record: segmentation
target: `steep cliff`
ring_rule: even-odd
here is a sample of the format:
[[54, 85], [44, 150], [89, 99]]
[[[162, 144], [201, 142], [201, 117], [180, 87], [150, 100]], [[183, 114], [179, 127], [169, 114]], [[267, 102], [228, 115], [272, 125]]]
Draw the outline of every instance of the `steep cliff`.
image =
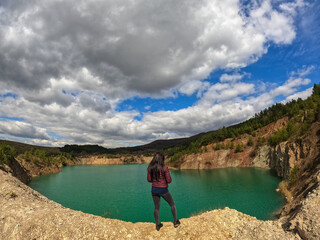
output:
[[298, 233], [302, 239], [320, 239], [320, 221], [319, 223], [320, 215], [320, 186], [319, 188], [320, 180], [320, 156], [318, 156], [315, 163], [306, 167], [300, 172], [298, 174], [295, 181], [289, 185], [291, 191], [294, 197], [285, 205], [281, 212], [280, 221], [284, 230]]
[[31, 181], [31, 177], [29, 173], [28, 175], [28, 172], [21, 163], [14, 158], [11, 158], [7, 160], [6, 164], [4, 164], [0, 165], [0, 171], [1, 169], [4, 171], [9, 173], [13, 176], [17, 178], [22, 182], [26, 184]]
[[[31, 181], [32, 177], [61, 172], [61, 171], [60, 167], [63, 165], [51, 164], [46, 164], [42, 162], [34, 163], [36, 162], [28, 161], [19, 155], [19, 156], [10, 159], [4, 164], [2, 164], [2, 170], [3, 170], [10, 173], [14, 176], [16, 177], [24, 183], [27, 183]], [[79, 164], [79, 161], [72, 161], [68, 160], [65, 164], [70, 165]]]
[[[288, 121], [287, 118], [281, 119], [259, 130], [254, 138], [248, 135], [244, 135], [237, 139], [227, 139], [222, 142], [211, 144], [203, 147], [204, 150], [200, 153], [184, 155], [180, 160], [179, 164], [174, 166], [180, 169], [208, 169], [230, 167], [256, 167], [270, 169], [274, 171], [278, 176], [289, 180], [291, 171], [296, 167], [297, 168], [305, 162], [313, 161], [319, 153], [318, 141], [319, 141], [320, 122], [318, 121], [314, 122], [310, 127], [307, 133], [302, 137], [298, 136], [290, 139], [288, 141], [282, 142], [272, 147], [265, 142], [259, 144], [258, 139], [265, 139], [272, 135], [274, 132], [286, 126]], [[217, 150], [217, 145], [222, 146], [230, 146], [232, 142], [234, 146], [238, 145], [243, 147], [240, 151], [236, 151], [234, 147], [221, 147]], [[248, 145], [249, 138], [252, 138], [253, 144]], [[169, 166], [173, 164], [168, 161]]]

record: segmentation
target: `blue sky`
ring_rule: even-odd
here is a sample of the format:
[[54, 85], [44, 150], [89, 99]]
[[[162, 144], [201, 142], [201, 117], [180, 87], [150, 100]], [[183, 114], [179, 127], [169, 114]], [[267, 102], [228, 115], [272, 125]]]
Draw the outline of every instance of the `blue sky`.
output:
[[[309, 1], [309, 7], [305, 9], [303, 13], [295, 18], [295, 30], [297, 35], [291, 44], [269, 44], [267, 51], [257, 62], [253, 63], [246, 67], [234, 71], [246, 74], [246, 82], [253, 82], [260, 81], [264, 83], [282, 85], [290, 76], [291, 72], [310, 66], [316, 68], [307, 75], [313, 82], [305, 86], [301, 86], [300, 91], [306, 90], [315, 83], [320, 83], [319, 65], [320, 61], [320, 13], [320, 4], [315, 1]], [[148, 97], [146, 98], [133, 97], [125, 100], [119, 104], [117, 110], [119, 111], [132, 110], [136, 110], [141, 113], [152, 111], [166, 110], [173, 111], [191, 106], [198, 100], [196, 93], [189, 96], [177, 93], [174, 96], [163, 99], [152, 98]], [[205, 79], [211, 83], [219, 82], [219, 79], [222, 74], [229, 74], [233, 72], [233, 69], [229, 70], [216, 70], [211, 73], [209, 77]], [[275, 102], [280, 102], [286, 98], [280, 95]]]
[[315, 0], [305, 1], [301, 0], [279, 1], [275, 0], [237, 1], [200, 0], [196, 2], [182, 0], [169, 3], [165, 1], [112, 1], [105, 3], [98, 1], [45, 1], [33, 0], [25, 2], [0, 1], [0, 33], [2, 41], [0, 45], [0, 138], [47, 146], [62, 146], [66, 144], [98, 144], [108, 147], [133, 146], [147, 143], [157, 139], [167, 139], [188, 136], [241, 122], [276, 102], [285, 102], [298, 97], [305, 98], [309, 96], [314, 83], [319, 83], [320, 61], [320, 2]]

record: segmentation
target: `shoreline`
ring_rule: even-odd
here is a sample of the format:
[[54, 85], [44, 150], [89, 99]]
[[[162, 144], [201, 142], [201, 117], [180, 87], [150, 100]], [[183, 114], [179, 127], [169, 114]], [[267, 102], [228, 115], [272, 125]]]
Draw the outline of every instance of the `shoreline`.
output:
[[[269, 201], [274, 203], [272, 209], [267, 212], [263, 211], [258, 205], [256, 209], [246, 205], [246, 203], [243, 203], [246, 207], [243, 209], [244, 213], [249, 215], [255, 217], [260, 220], [274, 220], [278, 218], [279, 213], [286, 203], [284, 196], [276, 191], [280, 179], [270, 173], [270, 170], [266, 169], [251, 167], [243, 167], [241, 168], [234, 168], [222, 169], [224, 168], [215, 169], [193, 170], [195, 169], [188, 170], [184, 169], [180, 170], [178, 175], [188, 177], [188, 174], [197, 174], [193, 176], [201, 178], [202, 172], [207, 172], [205, 176], [210, 176], [214, 178], [214, 181], [218, 181], [223, 180], [216, 177], [214, 177], [217, 172], [218, 176], [222, 173], [230, 176], [229, 182], [231, 186], [235, 179], [232, 177], [232, 173], [239, 174], [240, 179], [245, 179], [247, 176], [258, 177], [257, 181], [261, 173], [266, 179], [272, 179], [272, 187], [268, 188], [269, 194], [275, 196]], [[112, 167], [112, 172], [123, 171], [122, 167], [129, 167], [130, 171], [139, 171], [139, 181], [144, 178], [143, 173], [145, 167], [146, 169], [147, 164], [137, 164], [117, 165], [87, 165], [79, 164], [81, 165], [66, 166], [61, 168], [63, 174], [63, 170], [74, 172], [78, 170], [84, 174], [87, 170], [90, 171], [88, 172], [97, 171], [103, 171], [104, 167]], [[208, 209], [219, 209], [223, 206], [236, 209], [236, 210], [241, 211], [241, 208], [237, 207], [237, 204], [234, 205], [235, 202], [231, 200], [223, 201], [223, 198], [216, 201], [210, 201], [209, 197], [202, 207]], [[89, 207], [87, 208], [83, 208], [83, 212], [88, 212], [97, 216], [104, 215], [99, 212], [96, 215], [96, 207]], [[58, 183], [64, 182], [62, 179], [64, 179], [62, 175], [60, 176], [53, 176], [53, 179], [60, 179], [56, 184], [62, 188], [64, 187]], [[190, 211], [183, 210], [183, 217], [189, 217], [192, 215]], [[33, 185], [33, 178], [32, 181], [27, 185], [37, 191], [37, 185]], [[200, 193], [208, 197], [210, 195], [209, 191], [201, 192]], [[80, 166], [80, 169], [64, 169], [69, 167], [73, 167], [75, 166]], [[197, 208], [193, 209], [194, 213], [196, 213], [203, 210]], [[257, 184], [253, 184], [256, 186], [254, 188], [256, 192], [260, 190]], [[49, 199], [59, 199], [59, 193], [56, 193], [55, 197]], [[72, 178], [69, 177], [69, 179], [76, 178], [78, 174], [74, 174]], [[127, 219], [122, 214], [122, 220], [127, 221]], [[99, 191], [100, 187], [95, 186], [95, 190]], [[35, 181], [42, 181], [37, 176]], [[93, 179], [95, 176], [90, 175], [88, 178]], [[172, 190], [179, 191], [175, 187], [174, 189], [169, 186]], [[180, 179], [180, 185], [185, 181]], [[74, 210], [71, 204], [67, 206]], [[254, 198], [248, 202], [255, 201], [255, 198]], [[173, 179], [175, 175], [173, 171], [172, 175]], [[244, 191], [246, 191], [244, 188], [239, 194]], [[103, 170], [98, 170], [101, 166]], [[81, 178], [87, 178], [85, 175]], [[262, 183], [265, 184], [265, 181], [262, 180]], [[218, 193], [218, 195], [223, 195], [222, 193]], [[180, 198], [179, 202], [184, 200]], [[135, 219], [135, 217], [131, 217], [131, 219]], [[114, 217], [117, 219], [121, 219], [121, 218]], [[136, 166], [129, 166], [131, 165], [138, 165]], [[52, 181], [51, 185], [55, 183]], [[71, 197], [65, 196], [69, 199]], [[275, 204], [280, 202], [282, 204]], [[206, 184], [208, 182], [202, 182]], [[63, 201], [59, 203], [63, 204]], [[106, 184], [108, 181], [106, 179]], [[43, 187], [39, 189], [44, 189]], [[47, 196], [48, 193], [44, 195]], [[88, 169], [85, 167], [89, 167]], [[244, 186], [243, 184], [240, 186]], [[261, 197], [258, 199], [262, 199]]]
[[[34, 237], [38, 239], [73, 239], [73, 232], [83, 232], [76, 237], [94, 239], [94, 237], [102, 239], [128, 239], [130, 234], [135, 238], [144, 239], [158, 238], [157, 231], [154, 231], [154, 223], [132, 223], [114, 219], [107, 219], [102, 217], [84, 213], [66, 208], [59, 204], [48, 199], [32, 189], [10, 174], [0, 170], [0, 229], [5, 229], [0, 234], [0, 238], [7, 239], [13, 238], [18, 239], [32, 239]], [[320, 189], [319, 185], [320, 179], [320, 171], [319, 169], [309, 177], [313, 181], [309, 181], [303, 186], [306, 190], [302, 195], [306, 197], [297, 196], [297, 203], [289, 203], [284, 206], [281, 211], [280, 218], [264, 221], [229, 208], [214, 210], [203, 213], [199, 215], [184, 219], [182, 223], [189, 225], [175, 230], [170, 228], [170, 223], [164, 223], [166, 231], [172, 235], [162, 238], [171, 240], [173, 235], [185, 239], [192, 239], [200, 237], [204, 239], [210, 239], [211, 234], [222, 234], [220, 239], [266, 239], [265, 236], [269, 236], [269, 239], [320, 239], [320, 228], [318, 219], [320, 219]], [[210, 221], [217, 221], [220, 217], [224, 219], [222, 226], [217, 222], [211, 223], [213, 230], [203, 229], [199, 233], [199, 229], [191, 226], [196, 222], [201, 225], [202, 224], [208, 225]], [[99, 226], [99, 234], [95, 231], [86, 229], [94, 220]], [[69, 224], [66, 231], [62, 230], [66, 216], [69, 216], [68, 221], [74, 222], [74, 226]], [[103, 227], [97, 223], [106, 221], [113, 226], [111, 229]], [[41, 220], [46, 216], [50, 224]], [[284, 214], [285, 208], [289, 208], [288, 213]], [[20, 227], [26, 227], [27, 229], [19, 231]], [[32, 226], [37, 226], [35, 232]], [[97, 230], [97, 225], [92, 228]], [[111, 230], [113, 235], [108, 235]], [[228, 236], [224, 234], [227, 230]], [[55, 238], [47, 237], [49, 236], [55, 236]], [[10, 197], [11, 194], [17, 197]], [[309, 196], [313, 196], [310, 201]], [[295, 204], [300, 207], [295, 208]], [[56, 213], [57, 208], [60, 213]], [[127, 236], [122, 234], [127, 232]], [[197, 237], [192, 234], [198, 234]], [[267, 170], [271, 169], [260, 168]], [[138, 229], [135, 227], [139, 225]], [[226, 219], [223, 218], [227, 215]], [[192, 233], [186, 233], [192, 231]]]
[[[232, 209], [227, 208], [205, 212], [197, 216], [181, 219], [181, 224], [178, 228], [174, 228], [170, 222], [165, 222], [163, 227], [160, 232], [156, 231], [154, 223], [144, 223], [142, 222], [134, 223], [100, 217], [84, 213], [66, 208], [55, 202], [50, 200], [22, 183], [17, 179], [0, 170], [0, 187], [1, 191], [0, 206], [0, 228], [4, 230], [0, 234], [3, 239], [63, 239], [79, 239], [83, 238], [90, 239], [151, 239], [155, 238], [166, 239], [193, 239], [197, 238], [208, 239], [212, 239], [212, 235], [216, 239], [266, 239], [301, 239], [297, 235], [290, 232], [285, 232], [278, 221], [262, 221], [255, 218]], [[13, 190], [17, 197], [12, 198], [7, 194]]]

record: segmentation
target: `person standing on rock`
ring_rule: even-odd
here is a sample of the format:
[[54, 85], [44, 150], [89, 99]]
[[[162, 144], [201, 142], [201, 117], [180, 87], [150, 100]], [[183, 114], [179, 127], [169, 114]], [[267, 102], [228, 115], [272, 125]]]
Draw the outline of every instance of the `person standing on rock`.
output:
[[164, 163], [164, 156], [160, 153], [156, 153], [149, 165], [148, 168], [147, 180], [152, 183], [152, 189], [151, 191], [154, 204], [154, 215], [156, 226], [156, 230], [157, 228], [158, 232], [163, 225], [159, 220], [160, 200], [161, 197], [165, 199], [165, 200], [170, 206], [174, 221], [174, 227], [178, 227], [180, 225], [180, 221], [177, 218], [177, 213], [175, 203], [168, 189], [168, 184], [172, 182], [172, 181], [168, 167]]

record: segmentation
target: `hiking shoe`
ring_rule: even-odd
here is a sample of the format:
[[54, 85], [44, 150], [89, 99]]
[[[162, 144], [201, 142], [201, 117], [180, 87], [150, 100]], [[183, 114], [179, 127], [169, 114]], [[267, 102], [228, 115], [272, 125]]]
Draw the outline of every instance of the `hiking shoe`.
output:
[[176, 228], [180, 225], [180, 221], [178, 220], [174, 222], [174, 227]]
[[156, 224], [156, 229], [158, 232], [163, 225], [162, 223], [158, 223], [160, 224]]

